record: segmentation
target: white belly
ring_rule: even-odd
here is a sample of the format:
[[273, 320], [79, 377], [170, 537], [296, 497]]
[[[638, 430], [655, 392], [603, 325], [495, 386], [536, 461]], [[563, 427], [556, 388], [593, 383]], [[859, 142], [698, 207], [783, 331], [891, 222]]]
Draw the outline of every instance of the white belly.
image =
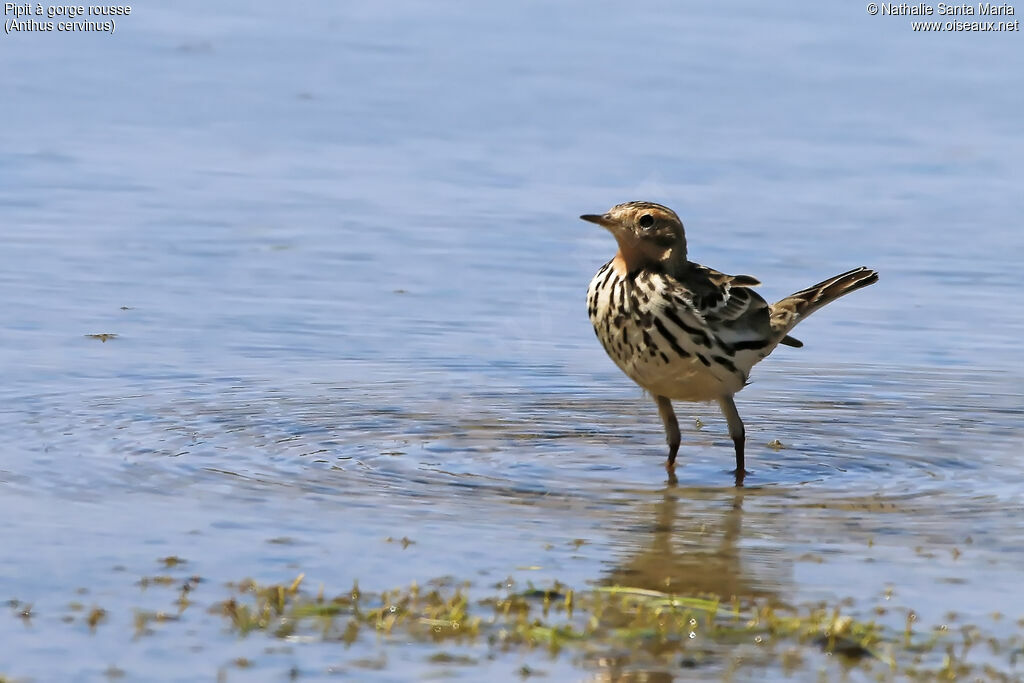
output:
[[[728, 357], [695, 313], [678, 310], [678, 304], [662, 296], [661, 288], [664, 283], [657, 276], [638, 281], [603, 268], [591, 283], [588, 293], [588, 309], [596, 334], [608, 354], [623, 372], [647, 392], [672, 399], [697, 402], [715, 400], [724, 395], [732, 395], [744, 387], [749, 367], [743, 367], [748, 359]], [[699, 333], [689, 332], [673, 322], [673, 318]], [[672, 305], [674, 315], [665, 314], [666, 305]], [[750, 365], [757, 361], [751, 357]]]

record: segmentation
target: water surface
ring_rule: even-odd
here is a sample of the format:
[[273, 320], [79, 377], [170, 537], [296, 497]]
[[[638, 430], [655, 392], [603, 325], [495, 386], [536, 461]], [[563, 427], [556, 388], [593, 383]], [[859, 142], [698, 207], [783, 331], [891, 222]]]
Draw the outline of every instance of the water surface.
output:
[[[923, 625], [975, 621], [1001, 633], [1024, 615], [1018, 589], [1024, 557], [1021, 371], [1022, 127], [1018, 107], [1024, 61], [1017, 34], [914, 35], [902, 19], [813, 5], [684, 8], [668, 2], [488, 5], [343, 4], [187, 3], [137, 9], [112, 36], [39, 34], [4, 37], [0, 139], [0, 367], [0, 510], [5, 526], [0, 598], [32, 604], [33, 618], [0, 618], [0, 674], [37, 679], [94, 679], [115, 668], [132, 680], [286, 676], [403, 679], [434, 676], [514, 678], [524, 662], [557, 680], [600, 676], [603, 666], [591, 657], [518, 653], [441, 674], [425, 650], [368, 639], [353, 647], [238, 637], [200, 608], [148, 636], [133, 637], [134, 609], [167, 609], [169, 594], [137, 585], [168, 556], [185, 557], [202, 605], [220, 600], [227, 580], [288, 581], [299, 573], [337, 593], [356, 581], [375, 591], [449, 575], [483, 589], [504, 580], [628, 585], [798, 603], [849, 599], [865, 615], [882, 603], [915, 610]], [[806, 348], [777, 350], [737, 400], [748, 430], [750, 476], [743, 491], [730, 486], [731, 444], [714, 406], [679, 406], [684, 438], [678, 486], [665, 483], [663, 437], [654, 407], [605, 357], [584, 315], [586, 282], [614, 250], [610, 236], [574, 218], [632, 198], [665, 202], [684, 217], [693, 258], [726, 272], [755, 274], [772, 300], [861, 263], [880, 269], [881, 282], [821, 312], [798, 330]], [[92, 634], [81, 620], [61, 621], [74, 601], [105, 606], [111, 617]], [[243, 674], [230, 665], [239, 656], [254, 662]], [[712, 662], [702, 673], [717, 680], [724, 664]], [[806, 672], [834, 665], [813, 655]], [[905, 611], [886, 616], [901, 629]]]

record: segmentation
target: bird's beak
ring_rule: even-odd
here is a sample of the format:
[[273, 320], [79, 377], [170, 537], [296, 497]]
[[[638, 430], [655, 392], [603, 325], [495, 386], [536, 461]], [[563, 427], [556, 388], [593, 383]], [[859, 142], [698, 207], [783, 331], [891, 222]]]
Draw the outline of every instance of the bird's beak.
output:
[[608, 212], [602, 215], [590, 214], [586, 214], [579, 216], [582, 220], [597, 224], [603, 227], [612, 233], [620, 247], [620, 251], [624, 249], [630, 249], [637, 242], [637, 238], [632, 229], [626, 226], [620, 221], [612, 217]]
[[612, 227], [615, 223], [607, 214], [602, 215], [590, 214], [586, 214], [579, 216], [582, 220], [594, 223], [602, 226], [608, 228]]

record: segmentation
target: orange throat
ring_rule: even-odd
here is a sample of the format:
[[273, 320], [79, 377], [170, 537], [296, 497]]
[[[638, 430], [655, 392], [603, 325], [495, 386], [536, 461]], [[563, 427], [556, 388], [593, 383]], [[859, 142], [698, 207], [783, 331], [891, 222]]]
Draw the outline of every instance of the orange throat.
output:
[[619, 242], [619, 248], [615, 256], [612, 261], [612, 267], [617, 275], [621, 277], [642, 267], [650, 264], [650, 258], [639, 249], [631, 245], [625, 245]]
[[677, 244], [670, 248], [658, 247], [639, 240], [633, 241], [616, 236], [619, 249], [611, 263], [614, 272], [621, 277], [644, 268], [674, 272], [684, 267], [686, 263], [686, 251], [685, 244]]

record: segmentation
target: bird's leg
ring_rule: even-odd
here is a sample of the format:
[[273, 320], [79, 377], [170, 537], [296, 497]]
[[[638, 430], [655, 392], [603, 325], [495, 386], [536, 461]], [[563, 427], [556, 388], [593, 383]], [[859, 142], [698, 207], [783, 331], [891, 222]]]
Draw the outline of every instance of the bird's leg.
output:
[[666, 467], [670, 472], [674, 469], [677, 453], [681, 442], [681, 438], [677, 420], [674, 410], [669, 399], [663, 396], [656, 396], [655, 398], [660, 416], [663, 423], [669, 448], [669, 452]]
[[737, 486], [742, 486], [745, 475], [748, 474], [744, 467], [745, 428], [736, 407], [733, 396], [728, 395], [719, 398], [718, 402], [727, 421], [729, 434], [735, 444], [736, 468], [734, 472]]

